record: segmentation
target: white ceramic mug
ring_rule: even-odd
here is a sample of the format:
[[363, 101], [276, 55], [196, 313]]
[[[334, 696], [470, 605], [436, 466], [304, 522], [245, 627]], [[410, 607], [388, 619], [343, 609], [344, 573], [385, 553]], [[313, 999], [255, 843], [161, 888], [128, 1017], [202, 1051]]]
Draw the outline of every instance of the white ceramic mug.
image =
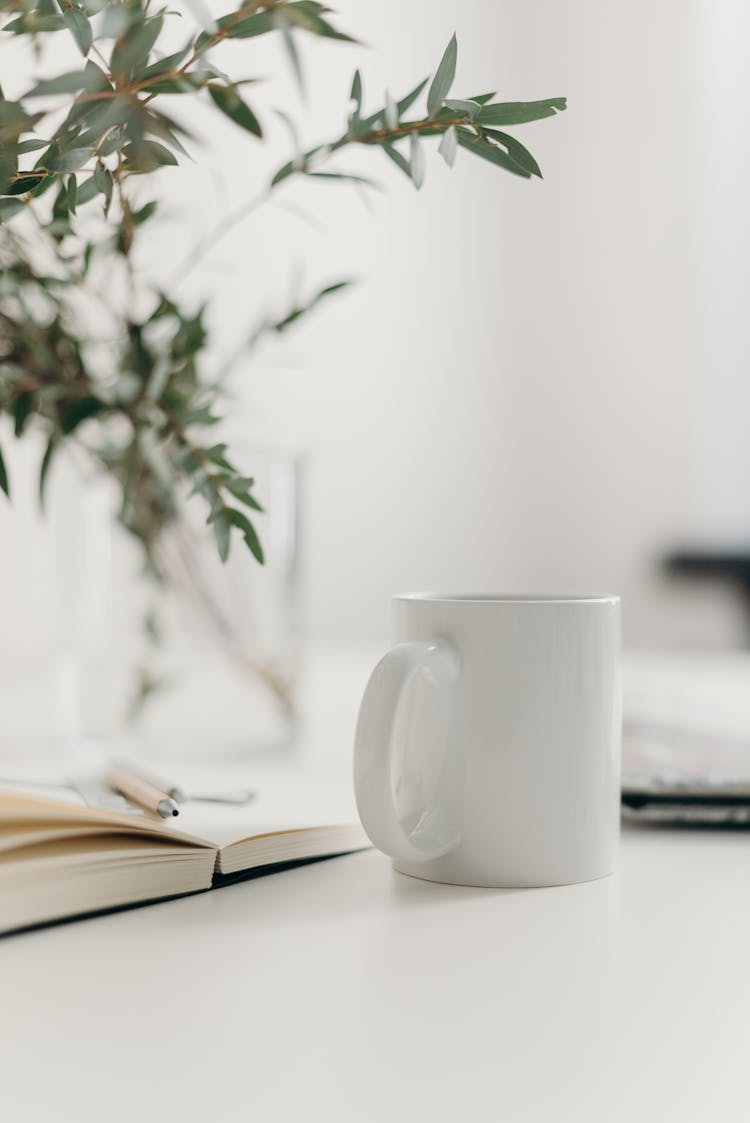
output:
[[575, 883], [602, 877], [613, 872], [619, 832], [620, 772], [619, 597], [520, 597], [413, 594], [395, 597], [395, 645], [376, 666], [365, 692], [357, 724], [354, 765], [355, 791], [362, 824], [374, 845], [392, 857], [396, 870], [433, 881], [496, 887], [528, 887]]

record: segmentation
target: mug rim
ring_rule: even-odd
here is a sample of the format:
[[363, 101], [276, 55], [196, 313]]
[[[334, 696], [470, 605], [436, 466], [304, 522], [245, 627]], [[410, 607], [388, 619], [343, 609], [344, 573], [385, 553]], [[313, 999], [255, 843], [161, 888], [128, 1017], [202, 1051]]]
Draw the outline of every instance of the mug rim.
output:
[[491, 593], [479, 594], [443, 593], [435, 591], [421, 591], [398, 594], [392, 600], [399, 602], [499, 605], [544, 605], [619, 604], [620, 600], [619, 595], [598, 593], [588, 594], [563, 593], [539, 594], [511, 594]]

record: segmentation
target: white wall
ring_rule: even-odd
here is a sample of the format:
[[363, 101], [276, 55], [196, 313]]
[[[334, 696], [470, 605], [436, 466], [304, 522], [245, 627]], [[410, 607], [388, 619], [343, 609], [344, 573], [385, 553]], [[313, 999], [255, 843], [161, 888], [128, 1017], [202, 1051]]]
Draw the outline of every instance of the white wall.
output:
[[750, 224], [747, 219], [747, 182], [750, 147], [750, 104], [746, 46], [750, 39], [750, 7], [739, 0], [718, 0], [698, 5], [695, 16], [695, 38], [700, 45], [697, 72], [701, 97], [697, 102], [692, 135], [692, 167], [700, 197], [700, 221], [695, 224], [693, 265], [698, 293], [697, 311], [700, 327], [697, 360], [702, 376], [696, 381], [699, 425], [694, 436], [702, 471], [694, 483], [700, 535], [732, 543], [747, 544], [750, 488], [750, 457], [748, 453], [747, 420], [750, 409], [750, 380], [748, 376], [748, 261], [750, 257]]
[[[418, 195], [377, 152], [345, 163], [377, 175], [388, 188], [369, 212], [352, 191], [312, 184], [288, 188], [280, 198], [315, 214], [318, 228], [277, 205], [256, 214], [221, 244], [185, 285], [185, 293], [214, 292], [218, 338], [228, 347], [269, 303], [282, 309], [292, 272], [304, 269], [307, 289], [340, 276], [361, 277], [359, 287], [281, 345], [265, 348], [242, 373], [237, 426], [308, 450], [307, 613], [311, 631], [327, 638], [374, 638], [386, 635], [390, 594], [407, 588], [620, 590], [626, 599], [626, 637], [633, 643], [733, 642], [740, 635], [736, 605], [719, 594], [667, 588], [654, 569], [660, 553], [672, 543], [711, 533], [739, 539], [747, 530], [749, 458], [745, 450], [741, 264], [734, 237], [747, 240], [742, 196], [747, 160], [740, 94], [749, 101], [742, 50], [748, 18], [740, 4], [713, 0], [476, 0], [459, 6], [420, 0], [339, 0], [340, 21], [378, 49], [349, 51], [333, 43], [305, 47], [312, 101], [304, 112], [285, 78], [252, 95], [259, 108], [281, 102], [303, 120], [306, 140], [337, 131], [353, 65], [360, 65], [374, 103], [387, 85], [397, 94], [435, 66], [454, 27], [459, 37], [458, 95], [497, 88], [507, 99], [568, 95], [568, 113], [518, 130], [542, 163], [544, 183], [519, 181], [461, 152], [452, 173], [431, 153], [426, 186]], [[184, 222], [197, 234], [209, 227], [207, 200], [218, 212], [253, 194], [273, 161], [229, 125], [216, 131], [196, 167], [163, 174], [175, 220], [150, 252], [153, 269], [173, 271], [185, 251]], [[246, 70], [285, 66], [278, 50], [250, 40]], [[14, 518], [1, 512], [0, 531], [12, 554], [20, 549]], [[13, 596], [5, 603], [6, 636], [24, 625]], [[288, 147], [280, 125], [276, 162]]]
[[[558, 2], [465, 4], [458, 12], [428, 4], [408, 6], [415, 32], [394, 38], [400, 5], [361, 5], [366, 37], [385, 46], [376, 62], [384, 74], [411, 74], [431, 63], [457, 21], [461, 46], [458, 89], [500, 86], [503, 96], [569, 95], [567, 115], [530, 126], [523, 133], [543, 163], [544, 184], [519, 182], [465, 159], [451, 176], [434, 160], [421, 198], [398, 185], [347, 249], [339, 226], [336, 257], [367, 274], [368, 287], [303, 337], [312, 350], [308, 373], [282, 382], [295, 395], [301, 386], [306, 429], [314, 448], [311, 541], [311, 604], [314, 627], [347, 634], [381, 629], [389, 593], [406, 587], [611, 588], [624, 592], [628, 638], [637, 643], [729, 641], [739, 633], [736, 605], [719, 594], [664, 586], [655, 562], [666, 547], [709, 531], [739, 537], [746, 528], [744, 477], [749, 460], [739, 430], [743, 416], [741, 348], [719, 370], [710, 357], [718, 334], [738, 333], [742, 308], [727, 303], [722, 278], [728, 244], [710, 235], [742, 223], [742, 203], [725, 190], [727, 160], [746, 161], [742, 147], [710, 140], [716, 120], [742, 136], [730, 106], [747, 82], [740, 60], [708, 44], [705, 27], [730, 38], [738, 5], [724, 9], [720, 33], [713, 25], [713, 4]], [[696, 153], [696, 121], [704, 123], [714, 171]], [[710, 274], [713, 314], [704, 304]]]

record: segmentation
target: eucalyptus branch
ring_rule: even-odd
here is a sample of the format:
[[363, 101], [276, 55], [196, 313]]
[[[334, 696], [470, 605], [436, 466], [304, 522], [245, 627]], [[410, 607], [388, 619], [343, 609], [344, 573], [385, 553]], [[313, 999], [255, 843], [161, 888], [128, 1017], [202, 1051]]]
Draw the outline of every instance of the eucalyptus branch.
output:
[[[280, 31], [296, 69], [300, 66], [293, 36], [355, 42], [329, 20], [330, 10], [316, 0], [246, 0], [204, 31], [196, 31], [178, 52], [165, 53], [166, 31], [176, 14], [166, 9], [152, 11], [148, 0], [0, 0], [0, 13], [10, 16], [0, 31], [0, 50], [31, 41], [50, 65], [55, 55], [45, 47], [59, 35], [71, 36], [83, 58], [80, 67], [34, 81], [13, 101], [0, 90], [0, 414], [9, 416], [17, 438], [32, 428], [43, 430], [47, 445], [40, 468], [40, 496], [55, 458], [68, 444], [80, 445], [120, 488], [120, 521], [140, 540], [149, 569], [157, 574], [159, 538], [177, 516], [180, 491], [187, 488], [204, 500], [220, 555], [225, 559], [234, 530], [259, 562], [264, 557], [252, 518], [259, 510], [252, 479], [240, 474], [224, 444], [209, 441], [208, 432], [221, 421], [225, 380], [207, 369], [204, 310], [185, 309], [171, 294], [151, 290], [139, 273], [137, 247], [141, 234], [159, 220], [158, 196], [137, 206], [133, 182], [153, 182], [156, 171], [180, 164], [188, 134], [163, 108], [163, 95], [204, 99], [254, 144], [265, 141], [263, 121], [241, 91], [248, 81], [229, 78], [212, 60], [227, 41], [255, 41]], [[566, 107], [562, 98], [526, 103], [499, 103], [492, 95], [450, 100], [458, 50], [453, 36], [429, 85], [425, 79], [396, 103], [387, 94], [381, 109], [364, 114], [362, 76], [354, 72], [345, 131], [329, 142], [295, 154], [262, 189], [221, 220], [185, 261], [175, 285], [241, 220], [273, 197], [278, 187], [293, 175], [367, 186], [366, 176], [334, 169], [329, 160], [344, 151], [378, 149], [419, 187], [424, 179], [423, 141], [437, 138], [441, 156], [452, 165], [458, 146], [525, 179], [542, 173], [522, 142], [499, 129], [551, 116]], [[264, 332], [283, 333], [345, 283], [327, 286], [274, 321], [263, 322], [242, 345], [246, 352]], [[101, 281], [125, 269], [130, 290], [122, 308], [111, 306]], [[89, 327], [104, 306], [115, 338], [102, 349]], [[412, 118], [406, 115], [424, 91], [427, 109]], [[0, 488], [9, 492], [8, 474], [0, 452]], [[104, 218], [103, 226], [87, 221], [93, 210]]]

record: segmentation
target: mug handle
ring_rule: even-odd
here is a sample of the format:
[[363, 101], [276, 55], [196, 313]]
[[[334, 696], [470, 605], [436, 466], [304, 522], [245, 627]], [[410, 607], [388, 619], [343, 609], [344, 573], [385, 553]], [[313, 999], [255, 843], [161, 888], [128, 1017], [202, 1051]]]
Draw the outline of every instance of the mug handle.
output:
[[[460, 838], [445, 809], [435, 805], [423, 808], [415, 827], [408, 833], [399, 817], [393, 794], [393, 780], [396, 720], [400, 704], [409, 686], [422, 673], [432, 687], [437, 703], [447, 703], [452, 711], [454, 690], [458, 677], [458, 656], [450, 645], [441, 640], [404, 642], [395, 646], [376, 665], [365, 690], [356, 727], [354, 757], [354, 785], [358, 811], [366, 833], [377, 848], [397, 860], [424, 862], [443, 856], [457, 847]], [[443, 728], [448, 729], [450, 716], [447, 712]]]

